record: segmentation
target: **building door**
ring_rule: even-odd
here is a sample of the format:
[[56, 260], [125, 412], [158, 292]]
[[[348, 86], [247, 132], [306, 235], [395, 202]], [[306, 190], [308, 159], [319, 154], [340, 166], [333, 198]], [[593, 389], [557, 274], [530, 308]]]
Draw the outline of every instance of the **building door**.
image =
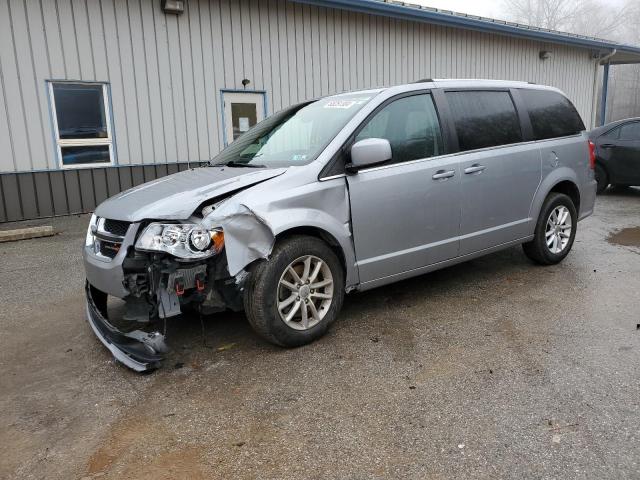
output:
[[253, 92], [223, 92], [223, 108], [224, 138], [226, 146], [263, 119], [265, 115], [264, 102], [264, 94]]

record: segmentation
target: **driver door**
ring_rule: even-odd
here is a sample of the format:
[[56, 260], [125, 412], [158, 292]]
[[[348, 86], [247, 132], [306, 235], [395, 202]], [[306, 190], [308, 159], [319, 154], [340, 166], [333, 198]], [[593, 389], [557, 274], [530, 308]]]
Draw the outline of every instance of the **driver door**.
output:
[[396, 275], [457, 257], [459, 251], [460, 207], [460, 172], [456, 156], [443, 156], [444, 148], [439, 120], [432, 97], [429, 93], [420, 93], [389, 100], [376, 111], [356, 136], [355, 142], [366, 138], [385, 138], [391, 143], [392, 159], [389, 164], [369, 167], [347, 176], [350, 199], [354, 244], [361, 283], [365, 283]]

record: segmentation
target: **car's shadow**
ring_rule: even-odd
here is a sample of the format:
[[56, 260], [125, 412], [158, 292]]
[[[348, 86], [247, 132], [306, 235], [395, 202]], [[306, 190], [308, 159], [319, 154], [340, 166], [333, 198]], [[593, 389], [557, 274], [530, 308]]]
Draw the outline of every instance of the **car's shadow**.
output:
[[[364, 292], [354, 292], [346, 296], [340, 317], [333, 328], [333, 334], [339, 336], [343, 328], [353, 331], [362, 327], [363, 338], [368, 338], [369, 332], [367, 326], [368, 318], [379, 315], [387, 317], [390, 310], [415, 307], [428, 298], [444, 298], [459, 295], [479, 295], [492, 284], [501, 280], [523, 276], [532, 268], [536, 268], [524, 255], [520, 247], [514, 247], [490, 255]], [[185, 314], [169, 320], [166, 327], [167, 342], [172, 350], [166, 362], [169, 367], [197, 362], [198, 358], [211, 358], [211, 353], [232, 350], [251, 352], [251, 356], [283, 350], [260, 339], [252, 330], [243, 312], [226, 312], [201, 317], [196, 314]]]
[[640, 198], [640, 187], [627, 187], [613, 186], [606, 189], [603, 193], [599, 194], [600, 197], [613, 197], [636, 198]]

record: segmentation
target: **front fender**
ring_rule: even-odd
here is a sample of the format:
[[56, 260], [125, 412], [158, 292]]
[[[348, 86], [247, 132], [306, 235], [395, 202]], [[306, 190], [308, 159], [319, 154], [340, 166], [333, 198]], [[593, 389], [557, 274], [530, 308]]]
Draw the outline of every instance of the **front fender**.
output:
[[286, 188], [261, 187], [242, 192], [235, 197], [230, 199], [204, 219], [203, 223], [210, 227], [223, 227], [225, 234], [225, 247], [230, 275], [236, 275], [253, 261], [262, 258], [268, 258], [274, 245], [276, 236], [289, 230], [302, 227], [321, 230], [335, 239], [342, 250], [346, 266], [346, 288], [349, 289], [358, 284], [359, 280], [350, 228], [350, 216], [347, 187], [343, 179], [335, 179], [325, 182], [312, 182]]
[[348, 218], [344, 221], [317, 209], [299, 209], [295, 208], [281, 211], [270, 217], [276, 236], [291, 230], [302, 227], [317, 229], [331, 236], [339, 244], [344, 256], [346, 270], [345, 273], [345, 282], [347, 290], [359, 283], [359, 277], [355, 259], [355, 255]]

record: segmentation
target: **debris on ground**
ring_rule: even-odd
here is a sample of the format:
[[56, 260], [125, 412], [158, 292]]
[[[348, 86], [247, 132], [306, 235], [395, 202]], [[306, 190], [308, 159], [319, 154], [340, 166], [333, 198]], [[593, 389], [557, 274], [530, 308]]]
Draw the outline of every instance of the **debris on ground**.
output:
[[229, 343], [221, 346], [216, 349], [218, 351], [224, 351], [229, 350], [236, 347], [239, 344], [235, 343]]

